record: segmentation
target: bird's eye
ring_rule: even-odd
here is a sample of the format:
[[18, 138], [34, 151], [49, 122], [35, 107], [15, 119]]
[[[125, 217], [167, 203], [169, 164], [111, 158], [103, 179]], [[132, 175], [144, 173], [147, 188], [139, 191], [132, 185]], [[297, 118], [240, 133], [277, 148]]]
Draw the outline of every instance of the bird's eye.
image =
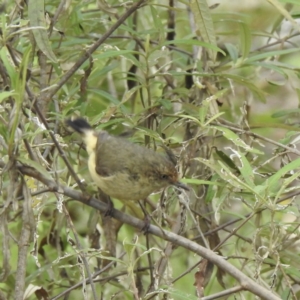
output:
[[161, 179], [166, 180], [164, 179], [168, 179], [169, 176], [165, 174], [162, 174], [161, 177]]

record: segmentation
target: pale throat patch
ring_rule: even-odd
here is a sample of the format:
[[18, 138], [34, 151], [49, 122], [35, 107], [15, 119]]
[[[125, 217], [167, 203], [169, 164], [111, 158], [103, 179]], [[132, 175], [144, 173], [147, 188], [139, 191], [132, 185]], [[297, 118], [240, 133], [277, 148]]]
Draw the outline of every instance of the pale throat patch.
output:
[[86, 145], [86, 149], [89, 155], [91, 155], [91, 153], [95, 151], [96, 146], [97, 142], [97, 136], [95, 135], [93, 130], [90, 130], [86, 131], [83, 138]]

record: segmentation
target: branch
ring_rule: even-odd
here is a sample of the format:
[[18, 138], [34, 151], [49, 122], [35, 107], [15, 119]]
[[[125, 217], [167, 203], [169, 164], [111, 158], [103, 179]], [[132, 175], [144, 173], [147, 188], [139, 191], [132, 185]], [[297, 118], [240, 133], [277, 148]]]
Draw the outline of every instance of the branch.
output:
[[15, 300], [23, 300], [24, 294], [26, 274], [26, 268], [27, 260], [28, 248], [32, 240], [33, 232], [35, 227], [35, 223], [33, 214], [32, 209], [31, 196], [25, 182], [23, 180], [23, 190], [24, 200], [23, 204], [22, 227], [21, 232], [19, 237], [18, 248], [18, 259], [16, 276], [15, 295]]
[[[209, 250], [188, 239], [168, 231], [162, 229], [154, 225], [150, 225], [148, 231], [150, 233], [174, 244], [178, 246], [181, 246], [205, 258], [235, 278], [245, 290], [247, 290], [260, 297], [267, 300], [280, 300], [280, 298], [269, 290], [261, 286], [242, 272], [222, 258], [222, 257]], [[36, 170], [30, 167], [19, 164], [17, 164], [19, 171], [25, 175], [30, 176], [42, 182], [54, 192], [60, 193], [64, 195], [96, 209], [104, 213], [106, 212], [108, 208], [106, 204], [93, 197], [86, 201], [86, 196], [80, 192], [78, 192], [66, 186], [60, 184], [40, 173]], [[125, 214], [113, 208], [112, 217], [117, 219], [122, 222], [132, 226], [141, 230], [144, 228], [144, 221], [138, 219], [132, 216]], [[5, 164], [0, 161], [0, 166]]]
[[148, 1], [146, 0], [140, 0], [132, 5], [118, 20], [115, 24], [112, 25], [110, 29], [103, 34], [90, 48], [86, 51], [68, 71], [64, 76], [62, 76], [60, 80], [47, 95], [46, 98], [51, 99], [60, 89], [75, 73], [80, 67], [91, 55], [117, 28], [123, 24], [126, 19], [146, 2]]

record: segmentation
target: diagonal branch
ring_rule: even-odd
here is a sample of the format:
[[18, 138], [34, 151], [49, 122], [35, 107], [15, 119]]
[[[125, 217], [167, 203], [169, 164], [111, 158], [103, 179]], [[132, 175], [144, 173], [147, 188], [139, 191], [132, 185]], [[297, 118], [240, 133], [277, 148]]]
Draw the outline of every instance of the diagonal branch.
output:
[[[164, 230], [154, 225], [150, 225], [148, 231], [150, 233], [174, 244], [178, 246], [181, 246], [205, 258], [235, 278], [245, 290], [247, 290], [260, 297], [267, 300], [280, 300], [280, 298], [269, 290], [261, 286], [242, 272], [212, 251], [203, 247], [188, 239], [168, 231]], [[57, 183], [53, 180], [40, 173], [36, 170], [30, 167], [19, 164], [17, 164], [19, 171], [24, 174], [32, 177], [40, 181], [50, 188], [52, 191], [60, 193], [75, 200], [79, 201], [104, 213], [108, 208], [106, 204], [93, 197], [92, 197], [87, 202], [85, 195], [66, 186]], [[141, 230], [144, 228], [144, 222], [132, 216], [125, 214], [113, 208], [112, 217]], [[0, 162], [0, 167], [5, 165], [1, 160]]]
[[60, 89], [71, 77], [90, 56], [106, 39], [110, 37], [110, 36], [118, 27], [122, 25], [127, 18], [143, 5], [148, 1], [146, 0], [140, 0], [132, 5], [117, 21], [116, 23], [112, 25], [110, 29], [103, 34], [89, 49], [80, 57], [77, 61], [60, 80], [49, 92], [46, 97], [48, 99], [52, 98]]

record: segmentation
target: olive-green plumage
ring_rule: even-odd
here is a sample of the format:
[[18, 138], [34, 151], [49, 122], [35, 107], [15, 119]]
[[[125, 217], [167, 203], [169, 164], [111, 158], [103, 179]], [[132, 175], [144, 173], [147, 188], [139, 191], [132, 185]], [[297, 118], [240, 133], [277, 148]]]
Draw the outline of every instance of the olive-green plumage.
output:
[[173, 160], [168, 154], [163, 155], [145, 147], [135, 144], [124, 138], [110, 135], [107, 131], [96, 131], [83, 119], [79, 118], [74, 120], [67, 120], [66, 123], [76, 131], [82, 134], [89, 156], [88, 163], [88, 167], [92, 178], [100, 189], [109, 196], [122, 200], [140, 200], [144, 199], [152, 193], [170, 185], [173, 185], [187, 189], [186, 186], [178, 181], [178, 175]]

